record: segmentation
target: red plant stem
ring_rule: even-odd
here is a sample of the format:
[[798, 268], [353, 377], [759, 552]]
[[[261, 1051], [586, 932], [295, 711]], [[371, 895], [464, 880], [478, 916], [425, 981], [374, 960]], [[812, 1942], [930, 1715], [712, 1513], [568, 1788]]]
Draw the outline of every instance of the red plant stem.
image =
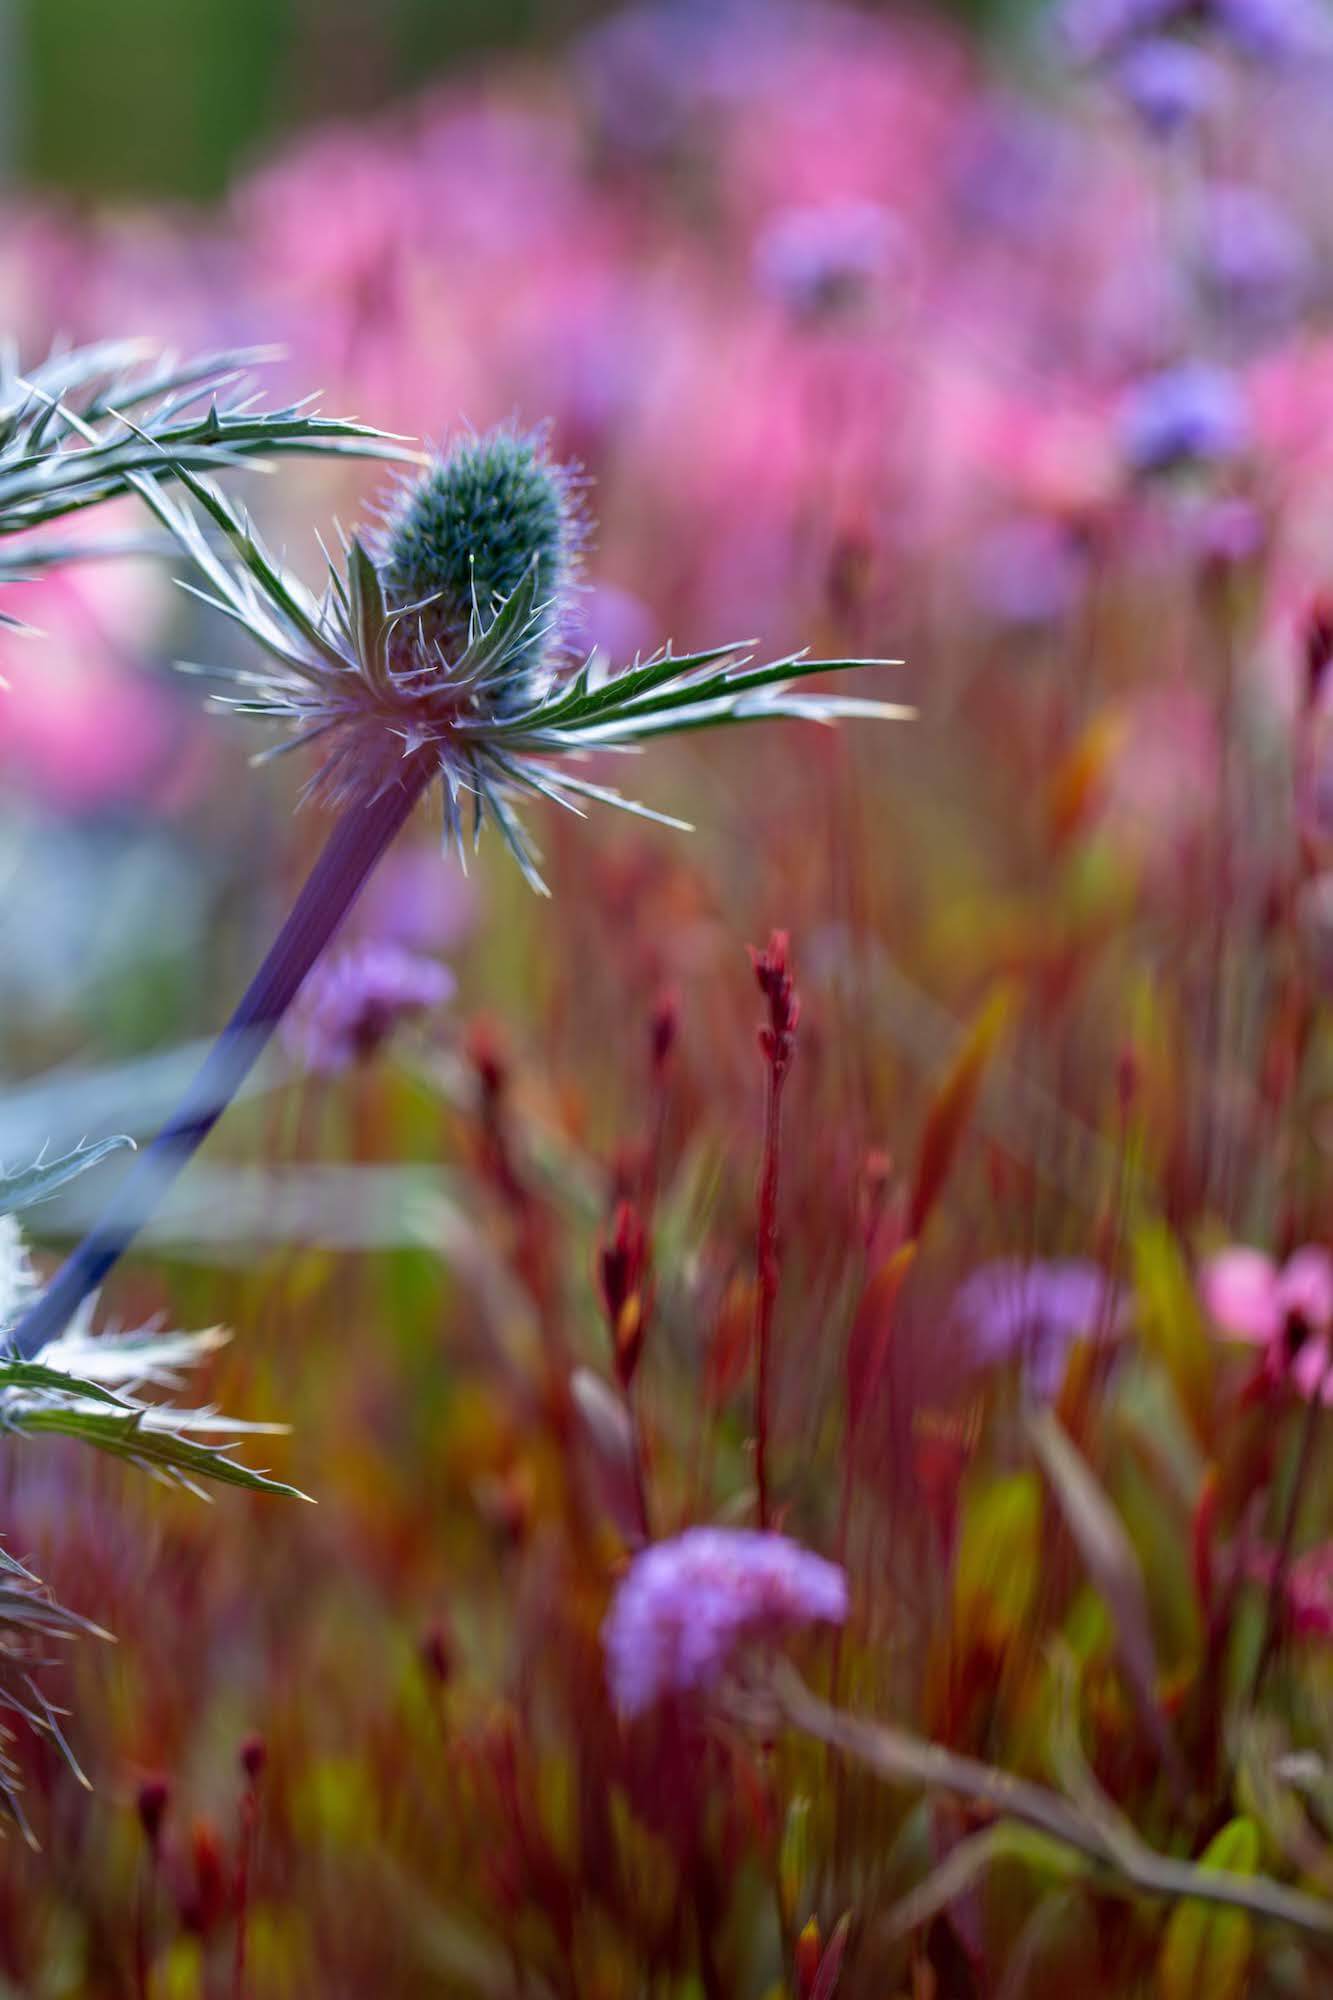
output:
[[782, 1099], [786, 1063], [770, 1057], [767, 1076], [763, 1156], [759, 1189], [757, 1245], [756, 1354], [755, 1399], [756, 1471], [758, 1522], [760, 1529], [768, 1528], [771, 1514], [768, 1472], [768, 1455], [771, 1395], [771, 1335], [779, 1272], [777, 1237], [777, 1208], [780, 1167]]
[[1329, 1365], [1312, 1386], [1312, 1392], [1303, 1418], [1298, 1456], [1273, 1565], [1266, 1605], [1264, 1631], [1250, 1692], [1250, 1705], [1253, 1709], [1257, 1704], [1285, 1622], [1283, 1601], [1286, 1590], [1300, 1509], [1314, 1458], [1314, 1450], [1323, 1403], [1323, 1392], [1333, 1364]]
[[141, 1229], [243, 1083], [312, 968], [330, 942], [380, 858], [404, 824], [433, 773], [433, 767], [421, 760], [405, 764], [399, 781], [368, 800], [359, 797], [345, 808], [256, 976], [213, 1045], [178, 1108], [120, 1184], [100, 1222], [75, 1249], [41, 1297], [17, 1324], [12, 1343], [13, 1352], [28, 1359], [61, 1333], [85, 1298], [95, 1291]]
[[645, 1544], [654, 1540], [642, 1422], [632, 1385], [627, 1385], [624, 1391], [624, 1402], [630, 1430], [635, 1499], [640, 1527]]
[[243, 2000], [248, 1930], [250, 1876], [253, 1862], [258, 1804], [255, 1788], [250, 1785], [244, 1794], [241, 1811], [241, 1831], [236, 1883], [236, 1920], [232, 1983], [232, 2000]]

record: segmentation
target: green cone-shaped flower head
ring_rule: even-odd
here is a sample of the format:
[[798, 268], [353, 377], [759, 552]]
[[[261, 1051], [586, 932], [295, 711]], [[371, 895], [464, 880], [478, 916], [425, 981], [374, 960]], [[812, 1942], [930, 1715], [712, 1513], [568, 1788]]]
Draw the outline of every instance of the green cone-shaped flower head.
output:
[[389, 610], [420, 604], [420, 635], [447, 659], [459, 656], [467, 645], [474, 605], [484, 626], [498, 607], [535, 569], [537, 601], [550, 607], [546, 632], [536, 631], [530, 641], [532, 669], [560, 638], [559, 628], [584, 536], [576, 483], [569, 469], [551, 461], [543, 432], [524, 434], [504, 429], [461, 439], [407, 488], [387, 525], [382, 576]]

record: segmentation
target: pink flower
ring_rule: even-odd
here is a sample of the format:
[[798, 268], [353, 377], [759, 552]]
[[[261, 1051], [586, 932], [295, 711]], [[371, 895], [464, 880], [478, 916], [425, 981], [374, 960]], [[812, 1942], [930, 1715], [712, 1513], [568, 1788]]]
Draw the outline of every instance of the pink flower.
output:
[[[155, 644], [170, 601], [163, 579], [147, 563], [112, 562], [55, 567], [4, 590], [4, 611], [36, 630], [37, 638], [0, 632], [0, 673], [9, 688], [0, 700], [0, 769], [7, 782], [59, 812], [92, 812], [158, 800], [181, 760], [184, 732], [171, 689], [143, 669], [142, 656]], [[98, 534], [90, 530], [82, 539], [95, 548]]]
[[1290, 1379], [1306, 1398], [1321, 1392], [1324, 1401], [1333, 1402], [1333, 1353], [1330, 1349], [1330, 1333], [1333, 1329], [1333, 1255], [1312, 1245], [1298, 1250], [1280, 1267], [1262, 1251], [1234, 1245], [1208, 1260], [1201, 1273], [1200, 1292], [1209, 1314], [1222, 1336], [1263, 1348], [1266, 1370], [1276, 1380]]
[[[1283, 1596], [1286, 1621], [1293, 1636], [1333, 1640], [1333, 1544], [1326, 1544], [1308, 1551], [1290, 1564], [1284, 1580]], [[1244, 1567], [1252, 1580], [1271, 1587], [1276, 1561], [1273, 1551], [1263, 1548], [1250, 1550]]]

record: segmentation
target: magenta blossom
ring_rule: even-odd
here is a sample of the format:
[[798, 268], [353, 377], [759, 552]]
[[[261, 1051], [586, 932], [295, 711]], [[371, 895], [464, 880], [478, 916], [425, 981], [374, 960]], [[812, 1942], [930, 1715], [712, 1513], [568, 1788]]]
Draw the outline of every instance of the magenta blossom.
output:
[[371, 1058], [403, 1022], [445, 1002], [453, 992], [455, 980], [447, 968], [433, 959], [410, 953], [386, 942], [357, 946], [320, 963], [308, 979], [298, 1002], [284, 1024], [284, 1037], [293, 1053], [310, 1069], [330, 1074]]
[[[1308, 1551], [1290, 1564], [1283, 1582], [1284, 1616], [1293, 1636], [1325, 1640], [1333, 1639], [1333, 1544], [1326, 1544]], [[1277, 1558], [1272, 1550], [1260, 1548], [1250, 1551], [1244, 1567], [1252, 1580], [1271, 1587], [1275, 1573]]]
[[1314, 1245], [1297, 1250], [1281, 1267], [1265, 1253], [1242, 1246], [1233, 1246], [1208, 1259], [1201, 1272], [1200, 1291], [1207, 1309], [1220, 1334], [1263, 1349], [1266, 1372], [1275, 1380], [1290, 1379], [1306, 1398], [1321, 1394], [1325, 1402], [1333, 1402], [1333, 1374], [1330, 1335], [1333, 1330], [1333, 1256]]
[[844, 1570], [775, 1532], [698, 1527], [637, 1554], [618, 1589], [603, 1628], [609, 1685], [617, 1708], [627, 1717], [641, 1714], [665, 1696], [705, 1693], [719, 1684], [745, 1648], [775, 1643], [811, 1623], [843, 1623], [849, 1607]]

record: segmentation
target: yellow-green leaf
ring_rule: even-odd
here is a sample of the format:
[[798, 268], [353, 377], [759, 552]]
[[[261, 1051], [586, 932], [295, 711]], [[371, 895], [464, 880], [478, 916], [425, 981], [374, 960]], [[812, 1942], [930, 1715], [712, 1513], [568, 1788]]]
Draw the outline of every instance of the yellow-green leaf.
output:
[[966, 1505], [954, 1576], [954, 1625], [957, 1638], [1000, 1648], [1028, 1621], [1042, 1573], [1042, 1496], [1039, 1476], [1030, 1470], [974, 1488]]
[[[1254, 1925], [1247, 1912], [1188, 1899], [1178, 1905], [1168, 1922], [1158, 1960], [1157, 1981], [1161, 2000], [1241, 2000], [1248, 1989]], [[1253, 1820], [1236, 1817], [1216, 1835], [1200, 1859], [1200, 1869], [1246, 1875], [1254, 1875], [1259, 1863], [1259, 1834]]]
[[1016, 1009], [1016, 993], [1006, 985], [994, 991], [967, 1032], [932, 1101], [922, 1135], [912, 1189], [908, 1225], [908, 1237], [918, 1239], [943, 1190], [974, 1109], [990, 1060]]
[[1211, 1427], [1214, 1358], [1185, 1260], [1173, 1232], [1158, 1218], [1141, 1221], [1133, 1235], [1133, 1268], [1143, 1342], [1148, 1352], [1160, 1360], [1170, 1378], [1180, 1403], [1200, 1441], [1207, 1441]]

